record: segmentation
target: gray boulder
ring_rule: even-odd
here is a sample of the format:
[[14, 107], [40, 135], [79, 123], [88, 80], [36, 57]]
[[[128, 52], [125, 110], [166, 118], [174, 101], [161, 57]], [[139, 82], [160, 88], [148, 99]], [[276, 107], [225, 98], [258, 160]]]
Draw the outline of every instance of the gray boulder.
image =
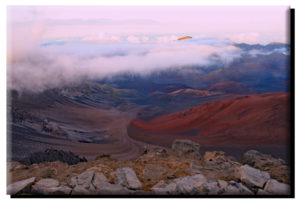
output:
[[7, 194], [10, 195], [14, 195], [29, 191], [31, 186], [35, 181], [35, 177], [34, 177], [24, 180], [16, 182], [7, 186]]
[[243, 164], [247, 164], [253, 167], [261, 168], [264, 167], [273, 166], [277, 166], [286, 164], [286, 162], [284, 160], [275, 158], [270, 155], [261, 153], [258, 151], [254, 150], [250, 150], [243, 154], [242, 162]]
[[107, 185], [109, 182], [105, 176], [101, 173], [96, 173], [93, 171], [86, 171], [77, 176], [71, 178], [68, 183], [73, 189], [72, 192], [72, 194], [77, 195], [93, 195], [98, 193], [103, 187]]
[[81, 174], [77, 176], [77, 184], [82, 186], [87, 189], [91, 189], [90, 188], [92, 185], [93, 187], [92, 182], [95, 172], [94, 174], [94, 171], [87, 171], [83, 173], [81, 173]]
[[244, 153], [242, 161], [243, 164], [247, 164], [251, 166], [260, 170], [265, 171], [269, 173], [271, 177], [283, 183], [289, 184], [290, 182], [290, 169], [286, 162], [283, 160], [279, 158], [275, 158], [270, 155], [261, 153], [255, 150], [250, 150], [245, 153]]
[[71, 194], [74, 195], [91, 195], [92, 193], [84, 187], [81, 185], [76, 185], [72, 190]]
[[270, 179], [270, 177], [269, 173], [262, 171], [259, 170], [249, 166], [250, 165], [242, 165], [238, 170], [240, 176], [240, 180], [249, 188], [252, 189], [263, 188], [266, 181]]
[[224, 195], [254, 195], [254, 193], [247, 188], [247, 187], [240, 183], [238, 183], [234, 181], [230, 181], [225, 189]]
[[177, 185], [177, 191], [181, 194], [188, 195], [197, 194], [199, 193], [199, 189], [203, 184], [207, 182], [207, 180], [204, 175], [198, 174], [197, 175], [184, 177], [174, 179], [174, 181]]
[[177, 190], [177, 184], [175, 182], [171, 181], [166, 182], [162, 181], [160, 181], [160, 182], [152, 187], [152, 191], [157, 195], [175, 195], [180, 193]]
[[36, 194], [47, 195], [69, 195], [71, 192], [71, 188], [63, 185], [59, 186], [59, 182], [57, 180], [49, 178], [44, 178], [46, 179], [42, 179], [36, 183], [32, 186], [32, 192]]
[[175, 156], [182, 158], [182, 157], [186, 158], [190, 158], [201, 159], [201, 156], [199, 151], [200, 149], [200, 144], [194, 142], [190, 140], [182, 139], [178, 139], [174, 141], [172, 145], [172, 151]]
[[224, 190], [218, 186], [218, 185], [217, 181], [213, 180], [211, 180], [201, 185], [200, 190], [200, 191], [205, 193], [209, 195], [217, 195], [221, 194]]
[[228, 183], [226, 181], [222, 180], [218, 180], [217, 182], [219, 187], [224, 191], [225, 191], [225, 190], [228, 185]]
[[262, 189], [258, 189], [256, 193], [256, 195], [271, 195], [271, 193], [267, 192]]
[[286, 184], [278, 182], [277, 180], [271, 179], [270, 180], [269, 179], [265, 185], [264, 190], [264, 191], [268, 192], [274, 195], [286, 195], [290, 194], [290, 186]]
[[105, 177], [103, 173], [97, 173], [99, 172], [95, 173], [95, 175], [94, 175], [92, 183], [96, 189], [96, 190], [100, 190], [103, 187], [108, 183], [109, 183], [108, 179]]
[[174, 195], [178, 194], [191, 195], [200, 194], [199, 187], [200, 189], [201, 185], [207, 182], [206, 178], [203, 175], [199, 174], [198, 175], [183, 177], [175, 179], [165, 183], [161, 183], [161, 182], [157, 185], [156, 185], [151, 189], [158, 195]]
[[135, 191], [127, 189], [127, 188], [122, 186], [118, 184], [116, 184], [106, 183], [106, 185], [105, 183], [103, 187], [98, 190], [97, 194], [100, 195], [126, 195], [133, 194]]
[[143, 188], [141, 183], [137, 177], [136, 174], [133, 169], [128, 167], [123, 167], [125, 168], [119, 168], [116, 170], [115, 179], [115, 184], [118, 184], [127, 187], [128, 189], [132, 189], [134, 190]]

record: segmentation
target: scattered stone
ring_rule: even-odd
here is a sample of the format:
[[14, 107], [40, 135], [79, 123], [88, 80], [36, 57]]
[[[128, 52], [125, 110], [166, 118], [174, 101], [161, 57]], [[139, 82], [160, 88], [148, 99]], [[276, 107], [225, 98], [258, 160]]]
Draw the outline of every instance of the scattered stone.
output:
[[95, 173], [93, 180], [92, 184], [93, 182], [93, 184], [96, 189], [97, 190], [101, 189], [104, 186], [108, 183], [109, 183], [108, 179], [105, 177], [103, 173]]
[[242, 162], [243, 164], [247, 164], [251, 166], [260, 170], [268, 172], [271, 176], [273, 178], [281, 182], [288, 184], [290, 183], [290, 170], [285, 161], [279, 158], [275, 158], [270, 155], [261, 153], [259, 151], [253, 150], [248, 150], [243, 156]]
[[175, 195], [179, 194], [178, 190], [177, 189], [177, 184], [171, 181], [172, 182], [166, 182], [165, 184], [161, 184], [162, 181], [160, 182], [156, 185], [153, 188], [152, 186], [152, 191], [157, 195]]
[[143, 176], [144, 180], [150, 182], [157, 181], [167, 175], [168, 175], [169, 169], [168, 169], [165, 167], [159, 165], [149, 164], [148, 166], [147, 164], [143, 170]]
[[238, 170], [238, 171], [240, 175], [240, 179], [248, 188], [253, 189], [259, 188], [263, 188], [266, 181], [270, 179], [270, 175], [266, 172], [262, 171], [259, 170], [249, 166], [250, 165], [242, 165]]
[[229, 156], [225, 156], [225, 153], [220, 151], [213, 151], [211, 152], [205, 152], [202, 165], [203, 166], [193, 167], [198, 169], [200, 173], [201, 173], [207, 177], [207, 179], [220, 179], [228, 181], [235, 180], [236, 182], [239, 178], [239, 176], [236, 170], [238, 168], [242, 165], [234, 160], [234, 158]]
[[200, 186], [207, 182], [207, 180], [203, 175], [199, 174], [196, 174], [198, 175], [184, 177], [178, 178], [173, 181], [177, 184], [177, 191], [181, 194], [187, 194], [185, 195], [193, 194], [197, 192], [197, 193], [199, 192], [198, 190]]
[[69, 195], [71, 192], [71, 188], [63, 185], [61, 186], [59, 186], [59, 182], [57, 180], [49, 178], [45, 178], [47, 179], [42, 179], [36, 183], [32, 186], [32, 192], [36, 194], [47, 195]]
[[228, 185], [229, 184], [225, 181], [223, 180], [219, 180], [217, 181], [220, 188], [224, 191], [225, 191], [225, 190]]
[[174, 141], [172, 145], [172, 152], [173, 152], [175, 156], [182, 158], [182, 157], [186, 158], [190, 158], [201, 159], [200, 151], [200, 144], [194, 142], [190, 140], [182, 139], [178, 139]]
[[203, 175], [199, 174], [198, 175], [190, 176], [183, 177], [172, 180], [166, 183], [158, 182], [160, 183], [151, 188], [156, 193], [154, 194], [163, 195], [171, 195], [182, 194], [189, 195], [200, 194], [199, 189], [199, 187], [203, 184], [207, 182], [206, 178]]
[[258, 189], [256, 193], [256, 195], [271, 195], [271, 193], [267, 192], [262, 189]]
[[87, 162], [86, 158], [84, 157], [80, 157], [71, 152], [68, 152], [60, 150], [51, 149], [47, 149], [43, 152], [37, 152], [33, 153], [28, 157], [21, 160], [19, 162], [26, 165], [30, 165], [35, 163], [50, 162], [58, 161], [72, 165], [76, 164], [80, 162]]
[[243, 164], [247, 164], [253, 167], [261, 168], [271, 166], [277, 166], [286, 164], [284, 160], [280, 159], [281, 158], [277, 159], [275, 158], [270, 155], [261, 153], [258, 151], [254, 150], [250, 150], [243, 154], [242, 162]]
[[72, 190], [71, 195], [91, 195], [91, 192], [84, 187], [80, 185], [76, 185]]
[[137, 177], [136, 174], [133, 169], [128, 167], [123, 167], [125, 168], [118, 168], [115, 174], [116, 175], [115, 180], [115, 184], [119, 184], [126, 187], [130, 189], [140, 189], [142, 188], [142, 184], [141, 183]]
[[228, 184], [228, 185], [225, 189], [224, 195], [254, 195], [254, 193], [247, 188], [247, 187], [240, 183], [238, 183], [234, 181], [230, 181]]
[[130, 190], [125, 187], [121, 186], [122, 185], [116, 184], [106, 183], [102, 188], [97, 191], [97, 194], [102, 195], [127, 195], [131, 194], [136, 191], [134, 191]]
[[286, 195], [290, 194], [290, 186], [286, 184], [278, 182], [277, 180], [271, 179], [270, 180], [269, 179], [265, 185], [264, 190], [264, 191], [268, 192], [274, 195]]
[[152, 156], [164, 158], [168, 156], [167, 151], [165, 149], [158, 147], [145, 146], [143, 150], [142, 155], [150, 155]]
[[34, 177], [24, 180], [16, 182], [7, 186], [7, 194], [10, 195], [14, 195], [23, 193], [29, 191], [31, 186], [35, 181], [35, 177]]
[[95, 189], [90, 186], [93, 186], [92, 181], [95, 174], [94, 171], [85, 171], [87, 172], [81, 173], [81, 174], [77, 176], [77, 181], [76, 185], [80, 185], [89, 190], [90, 189], [94, 190]]
[[200, 187], [200, 191], [203, 192], [207, 193], [209, 195], [217, 195], [222, 193], [223, 191], [223, 189], [219, 187], [217, 181], [213, 180], [209, 181], [201, 185], [203, 186]]
[[86, 171], [77, 176], [71, 178], [68, 183], [73, 189], [72, 194], [79, 195], [79, 194], [84, 195], [93, 195], [98, 193], [101, 189], [109, 184], [109, 182], [107, 178], [101, 173], [95, 172], [91, 170], [87, 170], [89, 171]]

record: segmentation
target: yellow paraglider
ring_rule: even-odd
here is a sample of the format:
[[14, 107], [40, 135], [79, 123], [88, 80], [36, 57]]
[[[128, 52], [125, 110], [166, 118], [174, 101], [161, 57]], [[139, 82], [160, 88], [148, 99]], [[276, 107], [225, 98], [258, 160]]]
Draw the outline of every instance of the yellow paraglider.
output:
[[182, 37], [176, 40], [178, 40], [178, 41], [182, 40], [191, 39], [193, 37], [189, 36], [184, 36], [186, 37]]

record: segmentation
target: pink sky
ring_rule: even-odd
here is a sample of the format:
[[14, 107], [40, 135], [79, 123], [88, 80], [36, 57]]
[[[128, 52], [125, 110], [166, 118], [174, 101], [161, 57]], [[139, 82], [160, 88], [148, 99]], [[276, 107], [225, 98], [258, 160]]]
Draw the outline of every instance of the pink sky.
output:
[[73, 6], [57, 6], [33, 7], [28, 6], [24, 7], [8, 7], [8, 23], [19, 30], [24, 29], [32, 29], [33, 34], [39, 33], [41, 38], [80, 37], [88, 37], [100, 35], [112, 36], [129, 35], [181, 35], [191, 35], [195, 37], [211, 37], [228, 38], [236, 42], [259, 43], [268, 43], [273, 41], [286, 42], [287, 14], [289, 7], [285, 6], [201, 6], [161, 6], [157, 7], [153, 6], [133, 6], [113, 7], [95, 6], [91, 7]]

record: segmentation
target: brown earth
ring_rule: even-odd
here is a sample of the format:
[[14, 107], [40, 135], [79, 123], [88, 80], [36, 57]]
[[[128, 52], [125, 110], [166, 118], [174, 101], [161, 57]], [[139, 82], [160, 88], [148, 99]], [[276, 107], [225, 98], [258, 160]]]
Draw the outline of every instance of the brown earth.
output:
[[290, 129], [290, 109], [289, 107], [290, 97], [289, 93], [266, 93], [264, 94], [250, 95], [222, 101], [213, 102], [186, 110], [158, 117], [149, 121], [133, 120], [128, 128], [128, 133], [131, 138], [148, 143], [157, 143], [162, 146], [170, 147], [174, 139], [190, 139], [205, 146], [214, 148], [219, 147], [227, 147], [230, 149], [237, 147], [245, 148], [251, 146], [263, 148], [270, 148], [274, 150], [281, 148], [280, 152], [286, 152], [289, 141]]

